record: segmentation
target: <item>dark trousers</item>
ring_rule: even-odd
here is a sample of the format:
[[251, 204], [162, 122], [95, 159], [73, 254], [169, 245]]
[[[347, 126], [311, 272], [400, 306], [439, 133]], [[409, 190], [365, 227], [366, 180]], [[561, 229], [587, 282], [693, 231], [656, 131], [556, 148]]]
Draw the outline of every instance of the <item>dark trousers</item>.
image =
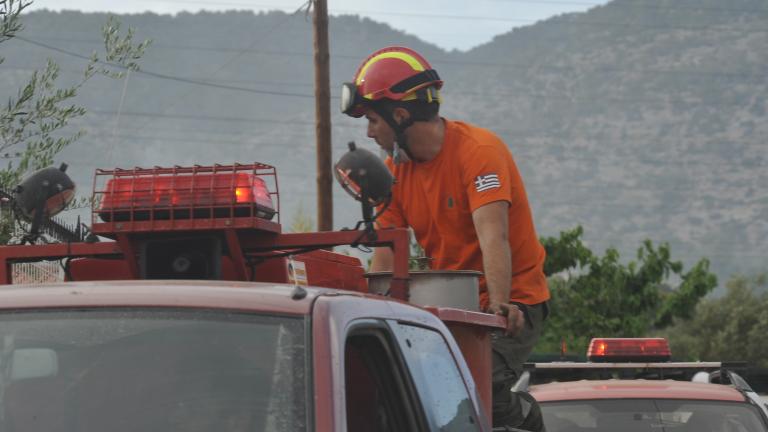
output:
[[492, 379], [493, 399], [493, 427], [500, 427], [506, 426], [538, 432], [545, 430], [538, 405], [529, 394], [521, 396], [516, 393], [511, 392], [511, 388], [520, 376], [522, 372], [522, 366], [532, 351], [541, 334], [548, 310], [546, 302], [541, 304], [527, 306], [528, 311], [525, 325], [519, 334], [513, 337], [504, 335], [503, 332], [496, 332], [492, 334], [493, 365]]

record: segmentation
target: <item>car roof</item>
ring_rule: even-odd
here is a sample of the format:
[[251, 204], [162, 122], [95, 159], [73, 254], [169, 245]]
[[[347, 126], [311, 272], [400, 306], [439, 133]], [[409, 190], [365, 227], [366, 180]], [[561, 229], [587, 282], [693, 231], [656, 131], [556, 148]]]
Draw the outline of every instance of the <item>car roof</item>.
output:
[[32, 285], [0, 285], [0, 311], [4, 309], [31, 309], [89, 307], [169, 307], [221, 309], [253, 311], [282, 314], [305, 315], [310, 313], [312, 302], [320, 295], [363, 295], [354, 292], [321, 288], [303, 287], [305, 292], [298, 296], [292, 296], [295, 289], [292, 285], [268, 283], [223, 281], [161, 280], [141, 280], [137, 281], [112, 281], [70, 282], [54, 284]]
[[634, 380], [585, 380], [570, 382], [557, 382], [530, 386], [529, 390], [536, 399], [541, 402], [568, 401], [594, 399], [677, 399], [727, 401], [745, 401], [744, 395], [736, 389], [727, 385], [668, 380], [651, 380], [638, 379]]

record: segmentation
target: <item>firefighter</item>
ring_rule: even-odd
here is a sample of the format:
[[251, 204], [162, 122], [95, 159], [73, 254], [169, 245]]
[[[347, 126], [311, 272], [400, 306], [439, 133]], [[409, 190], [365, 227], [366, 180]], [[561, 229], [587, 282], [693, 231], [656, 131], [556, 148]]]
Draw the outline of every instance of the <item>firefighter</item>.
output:
[[[493, 421], [495, 427], [508, 426], [543, 431], [538, 405], [509, 391], [521, 372], [522, 366], [540, 335], [547, 312], [548, 289], [543, 270], [545, 252], [537, 237], [523, 182], [508, 147], [492, 132], [463, 122], [448, 120], [439, 116], [442, 81], [438, 74], [420, 54], [406, 47], [386, 47], [375, 52], [362, 62], [352, 81], [342, 85], [342, 112], [356, 118], [365, 116], [368, 122], [367, 133], [389, 156], [385, 162], [396, 179], [390, 203], [377, 218], [378, 228], [411, 227], [420, 246], [432, 260], [431, 268], [443, 270], [476, 270], [484, 272], [480, 296], [482, 311], [508, 317], [507, 331], [493, 336]], [[376, 248], [371, 264], [370, 271], [392, 271], [393, 253], [387, 248]]]

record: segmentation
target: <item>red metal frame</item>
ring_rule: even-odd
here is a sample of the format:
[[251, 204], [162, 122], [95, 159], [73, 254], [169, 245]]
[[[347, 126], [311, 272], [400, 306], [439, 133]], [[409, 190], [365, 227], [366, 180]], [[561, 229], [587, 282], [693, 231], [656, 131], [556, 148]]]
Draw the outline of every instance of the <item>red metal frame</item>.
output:
[[130, 233], [143, 232], [163, 232], [182, 231], [221, 230], [234, 228], [239, 229], [246, 229], [250, 228], [268, 232], [277, 233], [281, 232], [281, 226], [277, 223], [258, 218], [242, 217], [244, 218], [201, 219], [167, 220], [135, 221], [107, 222], [97, 223], [92, 227], [94, 233], [109, 238], [115, 238], [117, 233], [126, 232]]
[[366, 236], [360, 231], [338, 231], [307, 233], [286, 233], [273, 236], [252, 237], [244, 236], [239, 238], [241, 249], [247, 251], [263, 251], [300, 249], [307, 248], [329, 248], [335, 246], [354, 244], [375, 247], [387, 246], [392, 248], [394, 257], [393, 270], [393, 276], [391, 281], [390, 296], [399, 299], [407, 301], [409, 297], [408, 293], [409, 269], [408, 265], [409, 249], [409, 235], [407, 229], [397, 229], [379, 230], [370, 236]]
[[[0, 248], [0, 283], [12, 283], [11, 263], [40, 260], [59, 260], [65, 258], [100, 258], [117, 257], [123, 261], [119, 269], [112, 266], [85, 266], [94, 279], [108, 280], [110, 271], [122, 278], [139, 279], [142, 243], [153, 234], [188, 236], [221, 236], [228, 252], [226, 262], [229, 279], [248, 281], [252, 275], [252, 259], [261, 260], [275, 256], [298, 255], [313, 250], [343, 245], [388, 246], [394, 250], [395, 261], [390, 295], [395, 298], [408, 300], [408, 272], [409, 238], [406, 230], [388, 230], [369, 233], [358, 231], [282, 234], [279, 222], [280, 205], [276, 169], [268, 164], [243, 164], [181, 167], [182, 166], [106, 170], [100, 169], [95, 172], [92, 211], [92, 233], [116, 241], [101, 243], [81, 243], [23, 246]], [[257, 208], [256, 202], [237, 203], [234, 194], [239, 176], [244, 173], [256, 176], [264, 181], [278, 217], [278, 223], [257, 216], [265, 207]], [[127, 201], [119, 201], [118, 208], [104, 208], [103, 203], [119, 190], [107, 190], [116, 187], [115, 179], [127, 179], [122, 183], [129, 186]], [[233, 191], [232, 197], [217, 202], [215, 193]], [[173, 195], [175, 179], [180, 182], [183, 198]], [[231, 176], [231, 182], [219, 184], [216, 175]], [[129, 196], [134, 192], [142, 194], [147, 200], [136, 201]], [[185, 201], [183, 205], [175, 201], [176, 197]]]
[[[241, 276], [241, 280], [247, 280], [248, 270], [245, 255], [261, 255], [268, 256], [274, 253], [284, 253], [294, 251], [299, 254], [308, 250], [353, 244], [375, 247], [387, 246], [393, 249], [395, 259], [390, 294], [394, 298], [408, 301], [408, 272], [409, 238], [408, 231], [404, 229], [395, 229], [376, 231], [371, 235], [366, 235], [361, 231], [347, 231], [307, 233], [278, 233], [256, 229], [245, 229], [229, 228], [215, 232], [223, 232], [237, 275]], [[11, 263], [84, 257], [99, 258], [117, 257], [123, 259], [127, 264], [133, 279], [139, 279], [139, 269], [136, 251], [139, 239], [146, 236], [144, 231], [115, 232], [116, 242], [78, 243], [65, 243], [38, 245], [8, 246], [0, 247], [0, 284], [12, 284]]]

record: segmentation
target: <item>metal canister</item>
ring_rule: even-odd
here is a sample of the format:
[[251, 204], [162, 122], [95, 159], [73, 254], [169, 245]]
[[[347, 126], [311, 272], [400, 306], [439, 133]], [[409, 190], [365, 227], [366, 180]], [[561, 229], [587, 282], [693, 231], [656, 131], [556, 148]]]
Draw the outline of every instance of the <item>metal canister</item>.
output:
[[[475, 311], [479, 311], [479, 278], [483, 273], [470, 270], [429, 270], [427, 271], [410, 271], [409, 302], [422, 306], [429, 306], [448, 307]], [[372, 272], [365, 274], [368, 281], [368, 291], [373, 294], [388, 295], [392, 272]]]

